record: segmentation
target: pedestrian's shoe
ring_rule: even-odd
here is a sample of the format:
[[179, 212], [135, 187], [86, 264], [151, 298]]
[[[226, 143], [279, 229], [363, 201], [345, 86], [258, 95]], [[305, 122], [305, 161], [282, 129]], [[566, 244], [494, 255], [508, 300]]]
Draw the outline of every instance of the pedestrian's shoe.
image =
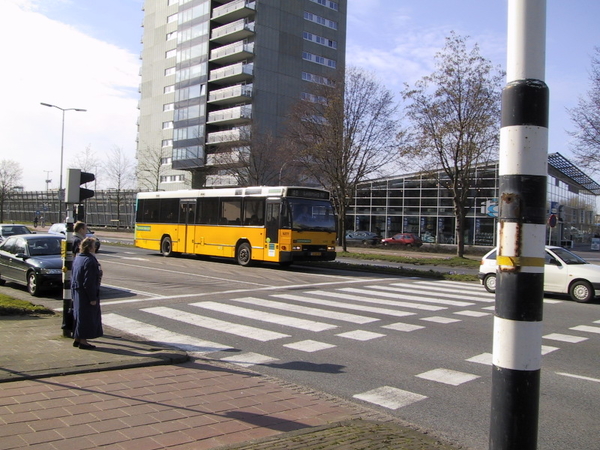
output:
[[73, 343], [73, 347], [78, 347], [80, 346], [80, 342], [76, 340], [74, 340]]
[[94, 345], [88, 344], [84, 344], [80, 343], [79, 346], [80, 349], [88, 350], [92, 350], [96, 348], [96, 346]]

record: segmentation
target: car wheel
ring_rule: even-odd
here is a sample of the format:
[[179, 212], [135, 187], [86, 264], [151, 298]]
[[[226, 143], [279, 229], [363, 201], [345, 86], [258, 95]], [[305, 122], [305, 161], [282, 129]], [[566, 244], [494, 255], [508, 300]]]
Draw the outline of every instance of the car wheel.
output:
[[246, 242], [242, 242], [238, 247], [236, 253], [236, 259], [238, 264], [242, 266], [246, 266], [250, 265], [251, 261], [251, 246]]
[[369, 242], [365, 240], [363, 240], [362, 243], [363, 246], [366, 247], [369, 245]]
[[413, 245], [409, 243], [407, 245], [406, 243], [406, 248], [412, 248]]
[[162, 239], [161, 244], [161, 252], [163, 256], [168, 257], [173, 255], [172, 246], [172, 242], [171, 237], [167, 236]]
[[583, 303], [587, 303], [593, 300], [595, 296], [595, 292], [591, 284], [585, 280], [581, 280], [573, 283], [569, 290], [571, 298], [577, 302]]
[[494, 274], [489, 274], [485, 276], [483, 283], [486, 290], [491, 293], [495, 293], [496, 287], [496, 275]]
[[27, 278], [27, 289], [31, 296], [39, 296], [40, 290], [40, 286], [39, 288], [37, 277], [35, 273], [31, 271], [31, 272], [28, 273]]

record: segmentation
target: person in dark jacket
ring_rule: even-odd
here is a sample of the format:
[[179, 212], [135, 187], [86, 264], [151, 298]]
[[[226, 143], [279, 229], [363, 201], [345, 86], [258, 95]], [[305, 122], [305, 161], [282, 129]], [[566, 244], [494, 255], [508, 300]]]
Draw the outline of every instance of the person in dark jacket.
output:
[[80, 249], [80, 245], [82, 240], [86, 238], [87, 230], [87, 225], [83, 222], [79, 221], [75, 223], [73, 231], [74, 232], [73, 237], [73, 251], [74, 255], [78, 253]]
[[90, 237], [81, 240], [80, 249], [72, 264], [71, 289], [73, 304], [75, 325], [73, 335], [74, 339], [73, 346], [86, 350], [91, 350], [97, 347], [88, 342], [88, 339], [98, 338], [103, 335], [99, 294], [102, 273], [100, 265], [95, 256], [95, 238]]

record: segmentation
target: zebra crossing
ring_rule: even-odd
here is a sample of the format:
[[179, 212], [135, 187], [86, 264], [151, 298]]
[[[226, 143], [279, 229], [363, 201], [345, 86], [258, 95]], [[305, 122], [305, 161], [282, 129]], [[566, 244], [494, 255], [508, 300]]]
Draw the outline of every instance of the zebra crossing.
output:
[[[264, 292], [251, 296], [234, 296], [222, 301], [197, 301], [183, 305], [150, 307], [139, 309], [143, 314], [173, 321], [172, 329], [178, 329], [177, 323], [187, 325], [188, 334], [170, 331], [164, 328], [114, 312], [102, 315], [106, 325], [149, 340], [178, 347], [195, 356], [210, 355], [216, 359], [246, 367], [278, 361], [277, 355], [264, 355], [251, 351], [227, 354], [241, 346], [203, 340], [193, 336], [208, 331], [214, 336], [222, 336], [226, 342], [230, 338], [240, 342], [259, 342], [280, 345], [282, 349], [310, 354], [327, 351], [339, 345], [339, 339], [353, 341], [357, 343], [386, 338], [389, 334], [421, 332], [432, 326], [451, 326], [464, 320], [492, 320], [494, 296], [476, 285], [451, 281], [407, 280], [385, 284], [321, 288], [306, 287], [302, 289], [294, 288], [294, 293], [280, 292]], [[397, 409], [428, 398], [420, 393], [413, 393], [391, 386], [381, 386], [369, 391], [355, 394], [354, 398], [391, 409]], [[481, 376], [438, 366], [414, 376], [422, 380], [456, 386], [475, 380]], [[587, 337], [556, 333], [551, 333], [543, 338], [568, 344], [583, 342]], [[469, 364], [492, 365], [492, 353], [483, 353], [465, 359]], [[598, 333], [598, 327], [582, 325], [571, 330]], [[544, 355], [554, 351], [559, 347], [543, 346]]]

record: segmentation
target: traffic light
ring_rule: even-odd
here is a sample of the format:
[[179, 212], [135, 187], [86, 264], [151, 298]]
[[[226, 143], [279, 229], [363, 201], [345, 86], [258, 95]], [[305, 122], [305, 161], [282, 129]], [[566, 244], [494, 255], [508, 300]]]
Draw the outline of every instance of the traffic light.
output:
[[78, 204], [86, 199], [94, 196], [94, 191], [89, 189], [80, 188], [80, 185], [85, 184], [96, 179], [93, 173], [82, 172], [80, 169], [67, 169], [67, 173], [66, 191], [65, 202], [72, 204]]

